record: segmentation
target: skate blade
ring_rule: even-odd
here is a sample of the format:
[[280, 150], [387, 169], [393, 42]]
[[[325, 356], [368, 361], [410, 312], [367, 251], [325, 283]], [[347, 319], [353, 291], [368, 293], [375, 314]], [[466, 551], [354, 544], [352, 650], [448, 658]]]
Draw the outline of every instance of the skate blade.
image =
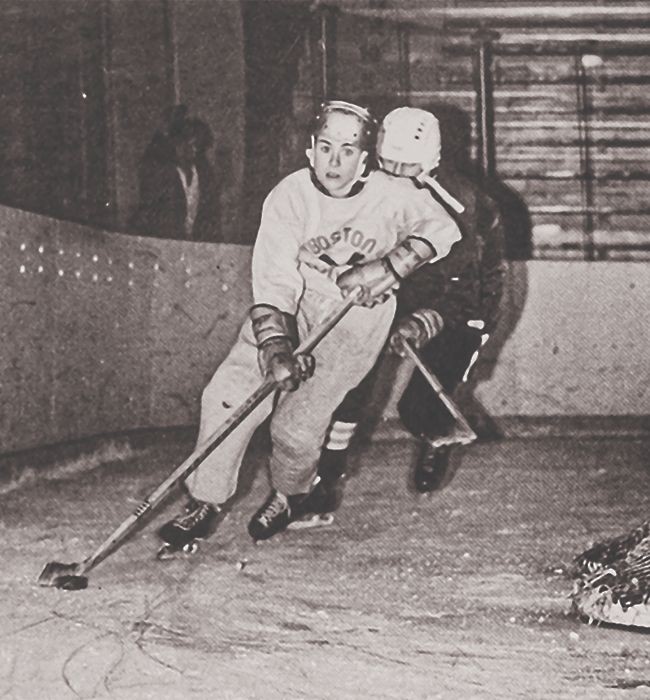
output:
[[432, 449], [437, 449], [441, 447], [466, 446], [471, 444], [477, 440], [477, 435], [472, 432], [470, 433], [462, 431], [457, 431], [429, 442]]
[[292, 521], [287, 527], [288, 530], [299, 530], [312, 529], [322, 527], [326, 527], [330, 525], [334, 522], [334, 516], [331, 512], [326, 514], [314, 514], [308, 518]]
[[178, 547], [167, 544], [162, 545], [156, 554], [156, 558], [160, 561], [166, 561], [174, 559], [190, 557], [198, 552], [200, 544], [198, 540], [195, 540], [181, 547]]

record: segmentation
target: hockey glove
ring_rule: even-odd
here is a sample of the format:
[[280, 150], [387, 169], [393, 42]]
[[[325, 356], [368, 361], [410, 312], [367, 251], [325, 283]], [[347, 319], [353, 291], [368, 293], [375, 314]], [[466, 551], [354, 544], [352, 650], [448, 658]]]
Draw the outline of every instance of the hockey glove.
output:
[[437, 256], [435, 249], [427, 240], [411, 236], [397, 245], [382, 258], [363, 264], [356, 265], [341, 274], [337, 279], [337, 284], [341, 289], [344, 297], [350, 294], [353, 289], [361, 287], [363, 291], [357, 298], [356, 304], [368, 307], [385, 302], [394, 290], [398, 288], [401, 280], [409, 276], [412, 272]]
[[250, 315], [258, 350], [258, 361], [261, 372], [266, 377], [270, 377], [278, 384], [279, 388], [285, 391], [294, 391], [300, 383], [313, 375], [315, 364], [313, 356], [304, 354], [294, 356], [293, 351], [298, 342], [295, 317], [282, 312], [274, 306], [261, 304], [251, 308]]
[[420, 309], [400, 320], [389, 341], [389, 348], [391, 352], [405, 358], [406, 354], [403, 346], [404, 342], [410, 342], [415, 349], [419, 349], [439, 334], [444, 326], [443, 320], [439, 313], [431, 309]]
[[[361, 305], [370, 308], [378, 304], [383, 303], [389, 299], [393, 291], [399, 287], [399, 283], [394, 274], [386, 264], [384, 258], [367, 263], [355, 265], [346, 270], [336, 278], [336, 282], [341, 290], [343, 296], [346, 297], [358, 288], [362, 290], [356, 301], [357, 305]], [[382, 288], [382, 292], [378, 294], [374, 291], [378, 288]]]

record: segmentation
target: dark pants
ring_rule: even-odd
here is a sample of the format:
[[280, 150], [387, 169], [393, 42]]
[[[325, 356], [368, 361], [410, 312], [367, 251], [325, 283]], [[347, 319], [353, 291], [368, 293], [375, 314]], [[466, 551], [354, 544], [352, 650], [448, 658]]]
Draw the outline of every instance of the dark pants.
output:
[[[438, 378], [447, 393], [451, 394], [462, 379], [469, 365], [473, 355], [481, 347], [481, 331], [468, 327], [462, 326], [454, 329], [445, 328], [419, 352], [424, 362]], [[399, 416], [405, 428], [414, 436], [424, 436], [431, 439], [447, 434], [453, 426], [455, 421], [421, 373], [416, 368], [398, 404]], [[364, 408], [367, 404], [378, 373], [380, 361], [373, 368], [357, 387], [348, 393], [333, 416], [333, 420], [351, 423], [357, 423], [361, 420]]]

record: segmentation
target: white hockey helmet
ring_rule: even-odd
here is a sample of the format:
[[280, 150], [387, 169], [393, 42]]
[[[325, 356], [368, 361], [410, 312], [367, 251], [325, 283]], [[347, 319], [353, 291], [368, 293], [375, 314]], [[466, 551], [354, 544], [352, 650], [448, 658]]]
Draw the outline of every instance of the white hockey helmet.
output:
[[377, 160], [382, 169], [394, 175], [404, 177], [412, 177], [431, 186], [456, 212], [464, 212], [464, 207], [448, 192], [443, 188], [430, 173], [439, 166], [441, 155], [441, 137], [438, 119], [430, 112], [419, 108], [409, 107], [399, 107], [388, 113], [381, 124], [377, 140]]
[[381, 125], [377, 141], [377, 157], [382, 168], [396, 175], [416, 177], [422, 173], [428, 174], [439, 165], [441, 151], [441, 140], [438, 120], [432, 113], [422, 109], [410, 107], [401, 107], [388, 112]]

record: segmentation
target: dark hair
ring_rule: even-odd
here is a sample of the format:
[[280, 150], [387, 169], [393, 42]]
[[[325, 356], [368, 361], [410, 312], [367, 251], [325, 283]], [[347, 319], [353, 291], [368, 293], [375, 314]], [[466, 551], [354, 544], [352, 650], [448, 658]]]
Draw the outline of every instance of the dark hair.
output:
[[172, 136], [180, 130], [189, 117], [189, 110], [186, 104], [178, 104], [169, 109], [166, 116], [167, 128], [168, 135]]
[[189, 110], [186, 105], [182, 104], [174, 107], [171, 111], [169, 119], [168, 134], [169, 139], [174, 143], [178, 143], [184, 140], [194, 139], [197, 143], [197, 147], [200, 152], [203, 152], [210, 148], [213, 142], [213, 138], [210, 128], [203, 120], [189, 116]]

